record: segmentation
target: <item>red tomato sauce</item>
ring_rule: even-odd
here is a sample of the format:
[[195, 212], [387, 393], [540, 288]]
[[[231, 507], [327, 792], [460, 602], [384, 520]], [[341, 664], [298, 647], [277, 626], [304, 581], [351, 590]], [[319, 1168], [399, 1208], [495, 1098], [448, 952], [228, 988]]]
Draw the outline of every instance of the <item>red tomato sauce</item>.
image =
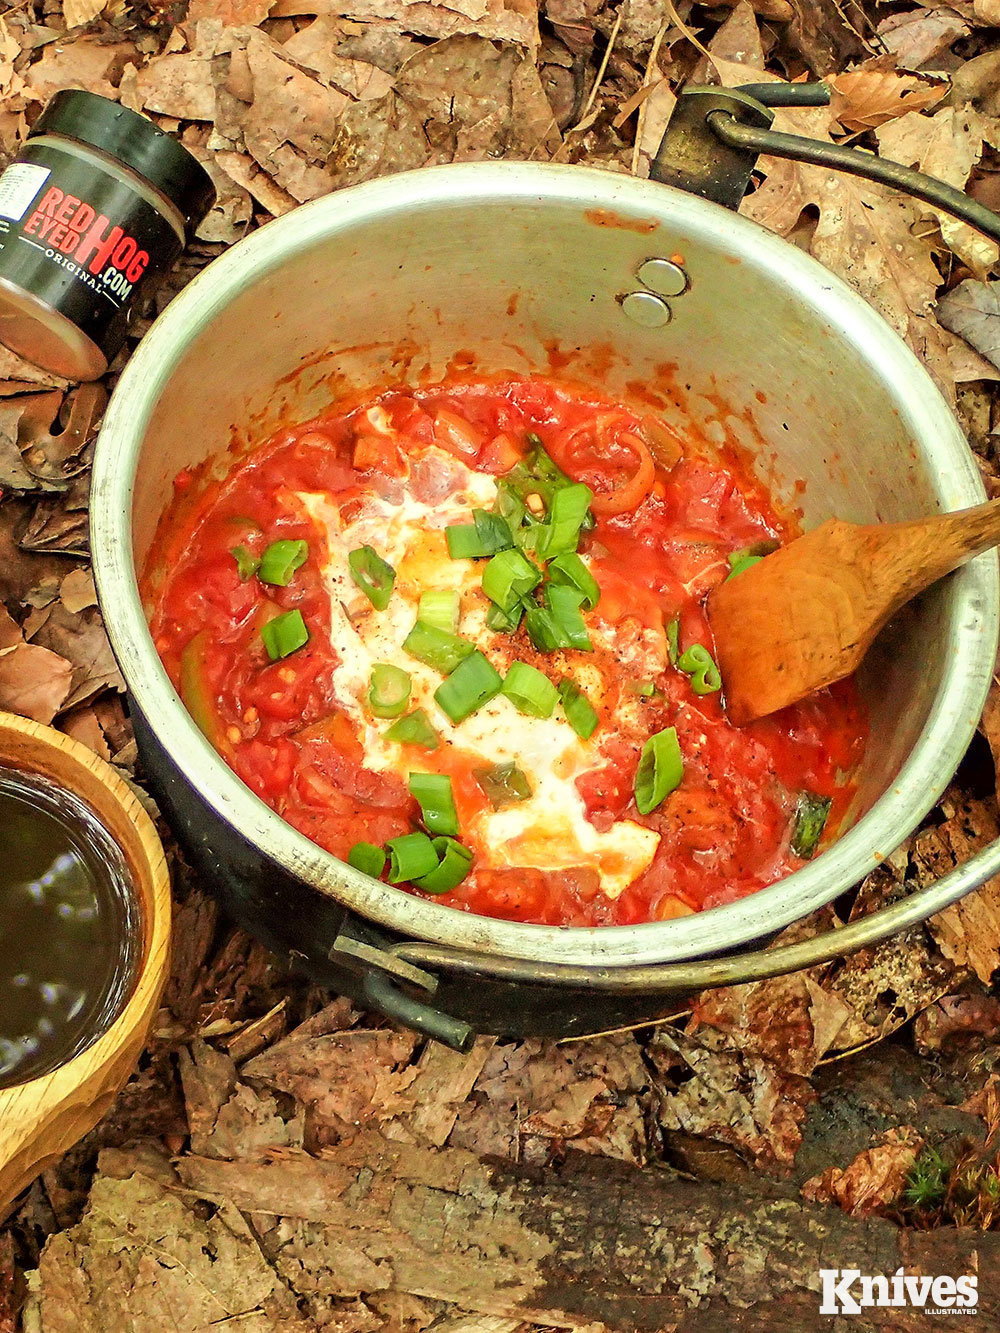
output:
[[[615, 896], [609, 896], [593, 863], [561, 864], [556, 839], [542, 864], [506, 864], [483, 843], [464, 882], [437, 899], [459, 910], [530, 922], [577, 926], [624, 924], [674, 917], [742, 898], [802, 865], [789, 846], [796, 802], [801, 791], [833, 799], [827, 832], [835, 830], [853, 795], [851, 777], [863, 753], [867, 725], [852, 681], [740, 729], [727, 722], [722, 692], [694, 694], [691, 677], [668, 661], [665, 627], [677, 617], [680, 650], [698, 642], [714, 652], [704, 598], [731, 571], [727, 556], [756, 543], [784, 541], [796, 534], [736, 450], [712, 455], [650, 418], [582, 390], [539, 377], [499, 382], [456, 379], [432, 390], [394, 390], [276, 435], [237, 464], [221, 483], [179, 474], [174, 503], [164, 516], [144, 583], [156, 648], [190, 712], [229, 765], [258, 796], [304, 834], [343, 860], [359, 840], [379, 845], [420, 828], [420, 809], [405, 785], [407, 768], [449, 774], [461, 826], [472, 825], [491, 809], [474, 772], [485, 756], [462, 748], [460, 723], [450, 740], [433, 753], [401, 745], [393, 769], [368, 767], [356, 709], [346, 707], [336, 674], [345, 666], [332, 641], [336, 608], [326, 573], [332, 532], [303, 504], [302, 495], [326, 497], [348, 527], [374, 495], [390, 514], [406, 497], [432, 507], [449, 495], [448, 458], [476, 473], [502, 477], [525, 456], [533, 432], [567, 476], [591, 486], [595, 524], [578, 546], [602, 592], [594, 612], [594, 652], [537, 652], [525, 631], [487, 636], [477, 644], [502, 674], [514, 659], [530, 663], [555, 681], [585, 667], [600, 680], [597, 729], [588, 743], [588, 767], [574, 778], [584, 818], [602, 836], [623, 820], [659, 836], [651, 861]], [[647, 816], [635, 806], [634, 785], [643, 741], [666, 727], [675, 727], [685, 769], [679, 786]], [[304, 539], [310, 556], [284, 588], [239, 576], [234, 547], [256, 556], [277, 539]], [[274, 615], [297, 609], [309, 630], [309, 643], [279, 661], [270, 661], [259, 630]], [[406, 575], [401, 562], [395, 596], [416, 595]], [[650, 653], [663, 643], [662, 667], [650, 678]], [[511, 730], [523, 720], [505, 700]]]

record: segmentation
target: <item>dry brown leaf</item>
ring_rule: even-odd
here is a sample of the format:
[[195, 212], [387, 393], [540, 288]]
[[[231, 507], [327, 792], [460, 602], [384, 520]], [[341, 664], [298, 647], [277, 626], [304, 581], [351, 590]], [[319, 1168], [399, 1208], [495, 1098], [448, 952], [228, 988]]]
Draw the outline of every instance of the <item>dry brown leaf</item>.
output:
[[210, 1211], [196, 1208], [148, 1176], [135, 1173], [123, 1181], [97, 1175], [84, 1217], [77, 1225], [51, 1238], [40, 1260], [37, 1291], [33, 1298], [34, 1326], [49, 1333], [128, 1329], [128, 1333], [161, 1333], [165, 1329], [206, 1330], [229, 1325], [243, 1333], [315, 1333], [315, 1324], [298, 1313], [296, 1298], [271, 1267], [237, 1208], [223, 1200]]
[[332, 1142], [362, 1123], [377, 1123], [412, 1111], [416, 1104], [412, 1088], [419, 1071], [412, 1061], [421, 1038], [412, 1032], [353, 1030], [300, 1040], [295, 1033], [243, 1066], [242, 1075], [294, 1096], [305, 1107], [311, 1132], [321, 1141]]
[[44, 625], [35, 633], [34, 642], [52, 650], [70, 661], [74, 668], [72, 692], [65, 702], [67, 709], [85, 702], [109, 687], [124, 693], [125, 685], [112, 654], [100, 613], [94, 606], [73, 616], [62, 603], [55, 603]]
[[70, 692], [73, 674], [71, 664], [60, 655], [36, 644], [20, 643], [0, 652], [0, 709], [18, 714], [46, 724], [50, 723], [65, 703]]
[[210, 54], [198, 51], [166, 54], [156, 57], [136, 73], [135, 86], [141, 108], [145, 111], [170, 116], [180, 120], [213, 121], [216, 109], [216, 94]]
[[288, 193], [277, 186], [268, 174], [247, 155], [234, 152], [219, 152], [214, 155], [214, 162], [237, 187], [243, 189], [275, 218], [289, 212], [297, 203]]
[[70, 29], [87, 24], [97, 17], [105, 7], [106, 0], [63, 0], [63, 15], [66, 25]]
[[917, 1017], [914, 1023], [913, 1032], [918, 1049], [923, 1052], [939, 1050], [945, 1042], [954, 1036], [980, 1035], [995, 1040], [1000, 1033], [1000, 999], [990, 995], [957, 994], [943, 997]]
[[17, 623], [2, 604], [0, 604], [0, 651], [14, 646], [23, 641], [21, 629]]
[[948, 93], [947, 85], [884, 66], [884, 59], [867, 62], [859, 68], [831, 76], [827, 80], [833, 91], [832, 109], [835, 118], [846, 130], [857, 130], [875, 128], [908, 112], [920, 111], [937, 104]]
[[792, 1162], [802, 1140], [802, 1126], [808, 1105], [818, 1096], [807, 1080], [796, 1074], [786, 1073], [757, 1055], [728, 1049], [725, 1035], [709, 1028], [695, 1036], [669, 1033], [661, 1028], [656, 1031], [647, 1051], [662, 1073], [685, 1068], [693, 1074], [675, 1091], [661, 1093], [658, 1118], [665, 1129], [677, 1129], [725, 1142], [750, 1155], [759, 1167], [787, 1166]]
[[417, 1074], [410, 1087], [410, 1094], [415, 1102], [411, 1115], [389, 1122], [384, 1129], [386, 1137], [443, 1146], [452, 1130], [461, 1104], [467, 1099], [497, 1039], [490, 1036], [479, 1036], [468, 1054], [452, 1051], [437, 1042], [428, 1042], [417, 1062]]
[[[999, 127], [970, 106], [948, 106], [930, 116], [912, 110], [876, 131], [880, 149], [887, 158], [912, 166], [961, 190], [965, 188], [972, 170], [982, 157], [985, 141], [993, 142], [1000, 139]], [[916, 204], [918, 212], [937, 218], [945, 244], [974, 272], [981, 277], [1000, 259], [1000, 249], [996, 242], [948, 214], [924, 204]]]
[[[980, 888], [929, 919], [928, 926], [942, 953], [959, 967], [971, 967], [983, 983], [988, 984], [1000, 963], [1000, 880], [999, 876], [988, 881]], [[926, 829], [914, 839], [913, 856], [919, 881], [923, 886], [940, 879], [1000, 835], [995, 802], [965, 799], [948, 792], [940, 804], [947, 818], [939, 827]]]
[[475, 35], [492, 40], [510, 42], [532, 48], [538, 45], [538, 7], [534, 0], [451, 0], [450, 4], [430, 3], [426, 0], [276, 0], [271, 12], [272, 16], [329, 15], [368, 22], [383, 20], [399, 25], [405, 32], [438, 39], [459, 35]]
[[[966, 278], [937, 302], [937, 315], [942, 324], [967, 342], [1000, 371], [1000, 282], [981, 282]], [[1000, 774], [1000, 754], [994, 749], [994, 755]]]
[[190, 0], [187, 12], [187, 20], [192, 23], [201, 20], [218, 20], [224, 27], [257, 26], [265, 20], [274, 6], [275, 0]]
[[705, 1024], [728, 1034], [732, 1044], [741, 1050], [753, 1052], [787, 1071], [807, 1077], [833, 1044], [837, 1034], [851, 1014], [851, 1010], [841, 997], [824, 991], [807, 972], [799, 972], [759, 982], [707, 991], [692, 1002], [693, 1025]]
[[900, 1127], [889, 1130], [882, 1142], [858, 1154], [846, 1168], [832, 1167], [806, 1181], [801, 1188], [801, 1195], [811, 1202], [836, 1204], [851, 1215], [864, 1217], [890, 1204], [898, 1197], [906, 1182], [906, 1178], [923, 1146], [923, 1140], [913, 1127]]
[[[937, 325], [932, 316], [934, 298], [941, 279], [934, 261], [932, 239], [918, 234], [918, 212], [909, 198], [877, 185], [819, 167], [763, 157], [757, 165], [767, 174], [763, 185], [743, 202], [740, 211], [783, 236], [792, 230], [807, 204], [819, 209], [819, 217], [809, 247], [815, 258], [850, 283], [923, 358], [948, 399], [954, 401], [954, 382]], [[829, 108], [778, 113], [775, 126], [829, 142]]]
[[82, 88], [113, 100], [118, 99], [117, 82], [120, 72], [128, 61], [141, 62], [136, 47], [127, 42], [105, 43], [95, 35], [87, 34], [67, 43], [55, 43], [46, 47], [41, 57], [28, 67], [26, 78], [25, 95], [43, 103], [62, 88]]
[[984, 26], [993, 27], [1000, 27], [1000, 0], [973, 0], [972, 10], [975, 22]]
[[335, 48], [340, 38], [341, 22], [328, 16], [321, 16], [295, 34], [281, 46], [284, 53], [299, 65], [316, 73], [324, 83], [357, 100], [372, 100], [384, 96], [394, 86], [394, 76], [371, 62], [346, 57], [337, 53]]
[[[853, 954], [833, 965], [823, 989], [842, 998], [852, 1011], [833, 1043], [836, 1050], [847, 1050], [883, 1039], [948, 991], [953, 986], [954, 968], [935, 955], [924, 928], [918, 926]], [[909, 891], [887, 866], [874, 870], [861, 885], [852, 913], [852, 919], [873, 913]]]
[[82, 567], [73, 570], [65, 576], [59, 587], [59, 596], [69, 614], [75, 614], [97, 603], [97, 596], [92, 573], [87, 569]]
[[933, 61], [959, 38], [970, 33], [969, 25], [955, 10], [943, 6], [936, 8], [916, 8], [902, 11], [882, 20], [878, 25], [877, 32], [885, 49], [894, 55], [901, 68], [914, 71], [933, 66]]
[[112, 752], [94, 709], [89, 706], [72, 711], [60, 719], [59, 728], [63, 733], [84, 744], [105, 761], [112, 761]]

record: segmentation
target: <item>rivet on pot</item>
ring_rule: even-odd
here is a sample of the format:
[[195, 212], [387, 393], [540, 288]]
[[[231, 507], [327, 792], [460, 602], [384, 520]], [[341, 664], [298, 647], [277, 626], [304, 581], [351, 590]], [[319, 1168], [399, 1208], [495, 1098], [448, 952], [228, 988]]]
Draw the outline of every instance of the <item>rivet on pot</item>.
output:
[[623, 311], [632, 321], [645, 328], [656, 328], [667, 324], [671, 318], [671, 307], [660, 297], [650, 292], [633, 292], [624, 296], [621, 301]]
[[645, 260], [637, 270], [637, 277], [645, 287], [662, 296], [677, 296], [683, 293], [688, 285], [688, 278], [683, 268], [670, 260], [658, 257]]

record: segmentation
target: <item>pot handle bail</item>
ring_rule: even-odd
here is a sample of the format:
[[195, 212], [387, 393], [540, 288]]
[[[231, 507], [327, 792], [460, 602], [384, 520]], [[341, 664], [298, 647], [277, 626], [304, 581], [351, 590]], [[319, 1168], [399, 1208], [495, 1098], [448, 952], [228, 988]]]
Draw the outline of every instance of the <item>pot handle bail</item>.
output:
[[650, 179], [695, 193], [734, 210], [739, 207], [760, 153], [846, 172], [903, 191], [962, 221], [1000, 243], [1000, 215], [945, 182], [890, 160], [860, 150], [769, 129], [774, 119], [769, 107], [811, 107], [828, 105], [832, 94], [826, 83], [790, 84], [749, 84], [732, 89], [696, 85], [682, 90], [650, 170]]

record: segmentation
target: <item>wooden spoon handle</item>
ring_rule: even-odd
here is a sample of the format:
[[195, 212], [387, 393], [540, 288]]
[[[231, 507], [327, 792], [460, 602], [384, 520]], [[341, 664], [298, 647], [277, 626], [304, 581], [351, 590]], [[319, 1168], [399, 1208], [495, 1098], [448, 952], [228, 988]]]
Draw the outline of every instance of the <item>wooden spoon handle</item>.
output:
[[873, 563], [886, 591], [886, 611], [890, 614], [933, 583], [965, 562], [1000, 542], [1000, 498], [972, 508], [909, 522], [872, 526], [864, 530]]

